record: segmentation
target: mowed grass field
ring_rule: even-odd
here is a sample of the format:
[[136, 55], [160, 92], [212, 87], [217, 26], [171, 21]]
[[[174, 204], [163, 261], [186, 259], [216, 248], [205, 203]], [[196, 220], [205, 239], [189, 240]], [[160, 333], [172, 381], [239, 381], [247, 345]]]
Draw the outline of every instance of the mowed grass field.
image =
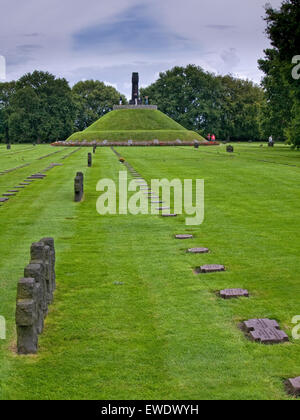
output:
[[[0, 207], [0, 314], [7, 320], [7, 340], [0, 340], [0, 399], [293, 399], [285, 393], [283, 382], [286, 378], [300, 376], [300, 340], [292, 339], [292, 318], [300, 313], [300, 211], [299, 207], [300, 153], [279, 145], [272, 149], [255, 144], [235, 145], [234, 155], [225, 152], [225, 146], [206, 148], [117, 148], [118, 152], [149, 182], [154, 178], [205, 179], [205, 220], [201, 226], [185, 226], [185, 214], [171, 219], [153, 215], [99, 215], [96, 211], [97, 192], [96, 185], [101, 178], [111, 178], [117, 181], [119, 171], [124, 169], [110, 148], [98, 148], [93, 158], [93, 168], [87, 168], [87, 154], [90, 149], [83, 148], [64, 159], [73, 149], [44, 146], [13, 146], [10, 152], [0, 145], [0, 171], [28, 163], [27, 167], [0, 176], [0, 195], [18, 185], [29, 175], [42, 170], [52, 162], [64, 164], [49, 171], [46, 179], [36, 181]], [[44, 333], [39, 337], [39, 355], [22, 357], [15, 355], [16, 337], [14, 318], [17, 283], [29, 261], [30, 244], [46, 236], [55, 237], [57, 260], [57, 288], [54, 302], [50, 309]], [[289, 336], [290, 343], [266, 346], [248, 341], [238, 327], [240, 321], [261, 317], [276, 319]], [[239, 286], [249, 290], [251, 297], [227, 301], [220, 299], [215, 291]], [[85, 197], [82, 203], [73, 203], [73, 184], [76, 171], [85, 172]], [[227, 270], [223, 273], [195, 275], [192, 268], [207, 263], [225, 264]], [[188, 247], [208, 246], [212, 253], [204, 255], [192, 255], [185, 253]], [[184, 241], [174, 240], [174, 234], [193, 233], [194, 239]], [[37, 158], [56, 151], [60, 152], [41, 160]]]

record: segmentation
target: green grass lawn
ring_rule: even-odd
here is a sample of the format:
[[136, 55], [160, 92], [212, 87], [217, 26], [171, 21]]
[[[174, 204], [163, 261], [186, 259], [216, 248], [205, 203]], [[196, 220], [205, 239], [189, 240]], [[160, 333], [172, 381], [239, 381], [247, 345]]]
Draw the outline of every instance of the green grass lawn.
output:
[[[45, 180], [37, 181], [0, 207], [0, 314], [7, 319], [7, 340], [0, 342], [0, 399], [289, 399], [284, 390], [283, 379], [299, 376], [300, 341], [292, 338], [292, 318], [300, 313], [299, 297], [300, 289], [299, 191], [300, 173], [300, 153], [279, 145], [272, 149], [255, 144], [235, 145], [235, 154], [226, 153], [224, 145], [211, 148], [116, 148], [150, 183], [152, 178], [205, 179], [205, 221], [200, 227], [185, 226], [185, 215], [170, 219], [152, 215], [101, 216], [96, 213], [97, 183], [100, 178], [118, 179], [118, 171], [124, 168], [109, 148], [99, 148], [93, 158], [93, 168], [87, 168], [87, 148], [82, 148], [76, 153], [63, 160], [73, 149], [58, 149], [60, 153], [38, 160], [42, 156], [58, 150], [49, 146], [13, 146], [10, 153], [0, 146], [0, 171], [18, 166], [25, 162], [28, 166], [0, 176], [0, 195], [34, 173], [54, 162], [64, 164], [52, 169]], [[14, 321], [16, 286], [29, 259], [30, 244], [46, 236], [53, 236], [56, 242], [57, 262], [57, 291], [47, 319], [45, 330], [39, 341], [39, 355], [22, 357], [15, 355], [16, 336]], [[266, 316], [277, 320], [290, 337], [290, 342], [283, 345], [265, 346], [248, 341], [238, 327], [239, 321]], [[229, 301], [220, 300], [214, 292], [227, 287], [241, 287], [249, 290], [252, 297]], [[73, 184], [76, 171], [83, 171], [85, 175], [85, 200], [80, 203], [73, 203]], [[206, 263], [226, 264], [227, 272], [207, 275], [194, 275], [193, 267]], [[185, 249], [202, 245], [211, 249], [208, 255], [188, 255]], [[194, 233], [194, 239], [186, 241], [174, 240], [175, 233]]]
[[136, 141], [152, 141], [155, 139], [162, 141], [174, 141], [178, 139], [186, 141], [191, 141], [196, 140], [201, 141], [205, 140], [195, 132], [187, 130], [182, 126], [158, 110], [140, 109], [124, 109], [122, 110], [117, 110], [107, 113], [84, 131], [72, 134], [67, 141], [91, 141], [96, 140], [101, 141], [105, 140], [114, 141], [127, 141], [130, 139]]

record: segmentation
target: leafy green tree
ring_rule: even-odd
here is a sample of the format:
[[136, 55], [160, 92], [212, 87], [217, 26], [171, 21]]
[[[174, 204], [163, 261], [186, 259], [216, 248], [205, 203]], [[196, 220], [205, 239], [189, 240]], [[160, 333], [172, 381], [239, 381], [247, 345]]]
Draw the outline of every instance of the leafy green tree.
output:
[[158, 80], [150, 86], [141, 90], [142, 97], [149, 96], [150, 103], [156, 103], [160, 110], [188, 129], [199, 131], [203, 136], [213, 132], [220, 139], [260, 139], [260, 110], [266, 102], [262, 89], [251, 82], [237, 79], [230, 75], [223, 77], [206, 72], [202, 68], [192, 65], [186, 67], [176, 67], [164, 73], [160, 73]]
[[76, 130], [82, 131], [88, 127], [102, 116], [112, 110], [114, 105], [119, 104], [120, 98], [121, 96], [123, 104], [127, 103], [125, 96], [120, 94], [114, 87], [105, 85], [104, 83], [100, 81], [89, 80], [79, 82], [73, 86], [72, 90], [73, 96], [77, 106], [77, 115], [75, 123]]
[[36, 71], [31, 74], [27, 74], [21, 78], [16, 83], [16, 90], [11, 99], [10, 110], [10, 114], [8, 124], [10, 137], [15, 141], [52, 141], [66, 138], [72, 133], [76, 114], [76, 105], [70, 88], [66, 79], [57, 79], [49, 73]]
[[0, 83], [0, 141], [4, 141], [8, 143], [10, 139], [9, 138], [9, 125], [8, 120], [9, 122], [10, 106], [11, 99], [15, 92], [15, 82], [6, 82], [4, 83]]
[[262, 89], [259, 86], [248, 80], [237, 79], [230, 75], [219, 76], [222, 86], [221, 109], [221, 125], [224, 138], [228, 139], [245, 140], [251, 139], [254, 140], [261, 139], [261, 112], [266, 103], [264, 93]]
[[177, 67], [160, 74], [158, 80], [147, 88], [141, 90], [141, 97], [149, 96], [149, 102], [157, 104], [160, 110], [188, 129], [198, 131], [202, 133], [206, 131], [214, 132], [218, 135], [221, 135], [220, 116], [220, 106], [221, 86], [219, 81], [215, 79], [213, 75], [204, 71], [199, 67], [192, 65], [185, 67]]
[[265, 74], [262, 84], [265, 89], [267, 98], [267, 105], [264, 111], [265, 115], [264, 130], [268, 129], [271, 134], [278, 138], [286, 139], [296, 147], [300, 147], [300, 134], [299, 115], [300, 93], [300, 81], [292, 78], [292, 70], [293, 67], [292, 60], [295, 55], [299, 55], [300, 35], [300, 0], [285, 0], [278, 11], [269, 5], [266, 8], [266, 15], [265, 19], [267, 23], [266, 32], [271, 42], [272, 48], [265, 50], [265, 58], [259, 61], [259, 67]]

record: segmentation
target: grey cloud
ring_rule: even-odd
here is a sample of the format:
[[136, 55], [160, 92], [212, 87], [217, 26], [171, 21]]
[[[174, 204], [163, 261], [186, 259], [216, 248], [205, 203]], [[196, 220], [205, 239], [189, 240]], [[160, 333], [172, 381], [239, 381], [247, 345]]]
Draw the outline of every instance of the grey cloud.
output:
[[230, 70], [234, 67], [238, 65], [240, 61], [240, 59], [235, 48], [231, 48], [228, 50], [226, 50], [221, 53], [221, 57], [224, 62], [229, 69]]
[[217, 30], [223, 31], [226, 30], [236, 28], [236, 26], [234, 25], [230, 25], [214, 24], [209, 24], [204, 26], [207, 28]]
[[41, 35], [41, 34], [36, 32], [34, 33], [26, 33], [22, 35], [25, 37], [37, 37]]

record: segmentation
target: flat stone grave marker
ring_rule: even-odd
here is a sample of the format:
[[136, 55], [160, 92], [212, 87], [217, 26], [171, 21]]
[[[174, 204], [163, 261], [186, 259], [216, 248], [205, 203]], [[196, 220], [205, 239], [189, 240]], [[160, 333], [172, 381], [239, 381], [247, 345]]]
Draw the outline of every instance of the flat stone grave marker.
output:
[[17, 195], [14, 193], [5, 193], [1, 195], [4, 197], [11, 197]]
[[249, 297], [249, 291], [244, 289], [238, 288], [234, 289], [225, 289], [220, 291], [220, 296], [224, 299], [229, 299], [241, 297]]
[[0, 203], [2, 203], [8, 201], [8, 198], [4, 197], [0, 197]]
[[209, 249], [207, 248], [191, 248], [187, 250], [188, 253], [197, 254], [201, 254], [208, 253], [209, 251]]
[[170, 210], [170, 207], [159, 207], [155, 209], [161, 211], [166, 210]]
[[214, 264], [208, 264], [210, 265], [205, 265], [198, 267], [196, 267], [196, 273], [204, 273], [202, 274], [208, 273], [221, 272], [225, 271], [225, 267], [224, 265]]
[[24, 183], [20, 183], [21, 186], [27, 186], [31, 184], [28, 182]]
[[44, 177], [38, 176], [33, 176], [26, 178], [29, 180], [41, 179], [44, 179]]
[[300, 396], [300, 375], [299, 377], [288, 379], [285, 384], [286, 386], [287, 392], [291, 395], [298, 397]]
[[165, 217], [177, 217], [177, 214], [163, 214], [160, 216]]
[[280, 329], [280, 327], [276, 320], [265, 319], [253, 319], [245, 321], [241, 324], [241, 328], [247, 333], [250, 339], [256, 342], [259, 342], [263, 344], [276, 344], [285, 342], [290, 341], [286, 333]]
[[247, 332], [253, 331], [257, 329], [269, 329], [274, 328], [279, 330], [280, 328], [279, 324], [275, 320], [271, 320], [266, 318], [267, 319], [251, 319], [242, 323], [242, 328]]
[[284, 331], [276, 329], [277, 328], [269, 328], [265, 329], [257, 329], [253, 331], [250, 331], [250, 337], [253, 341], [262, 343], [263, 344], [275, 344], [287, 342], [289, 341], [289, 339], [287, 335]]
[[[163, 201], [155, 200], [157, 201], [151, 201], [152, 204], [163, 204]], [[151, 197], [149, 198], [156, 198], [153, 196]]]
[[24, 186], [17, 186], [14, 188], [19, 189], [23, 189], [26, 187]]
[[16, 190], [8, 190], [8, 193], [17, 193], [20, 191]]
[[180, 240], [191, 239], [193, 238], [193, 235], [187, 234], [177, 234], [179, 235], [175, 235], [175, 238]]

